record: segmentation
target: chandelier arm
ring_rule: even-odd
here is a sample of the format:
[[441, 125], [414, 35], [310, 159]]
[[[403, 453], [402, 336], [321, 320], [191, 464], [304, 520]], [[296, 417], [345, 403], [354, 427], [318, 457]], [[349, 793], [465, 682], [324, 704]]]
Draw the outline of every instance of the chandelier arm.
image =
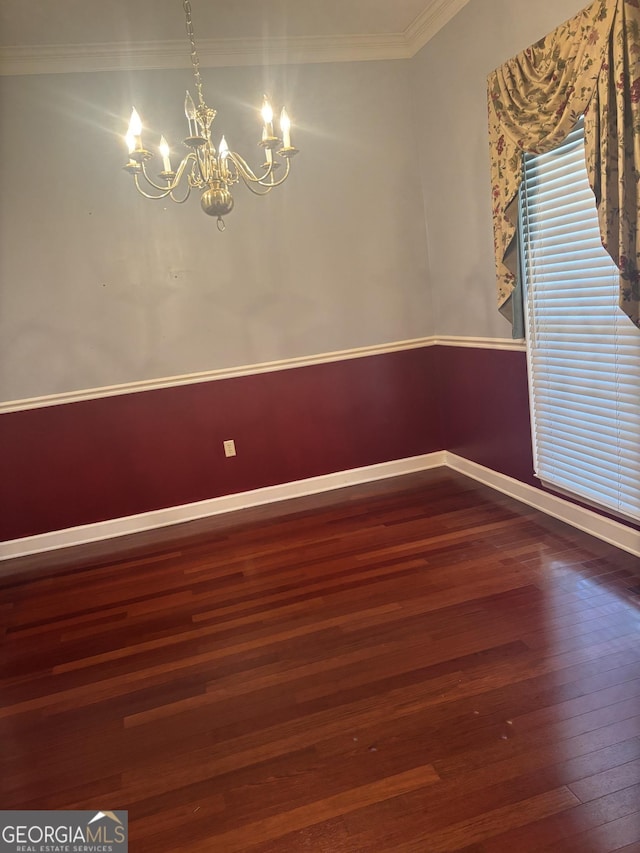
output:
[[176, 173], [175, 185], [177, 185], [181, 179], [189, 163], [195, 160], [195, 156], [193, 152], [191, 152], [185, 156], [181, 162]]
[[157, 200], [165, 198], [170, 194], [171, 188], [167, 189], [159, 195], [153, 195], [146, 192], [140, 185], [139, 179], [139, 175], [135, 173], [134, 177], [134, 181], [136, 188], [141, 195], [148, 199]]
[[184, 197], [179, 199], [174, 196], [173, 191], [169, 192], [169, 196], [173, 202], [180, 204], [186, 202], [189, 197], [191, 193], [191, 186], [187, 183], [187, 189]]
[[[271, 188], [277, 187], [284, 183], [284, 181], [288, 178], [290, 171], [290, 160], [286, 159], [285, 171], [282, 177], [276, 181], [272, 181], [267, 185]], [[273, 177], [273, 171], [272, 174]]]
[[290, 162], [287, 158], [284, 175], [276, 181], [272, 179], [274, 174], [273, 169], [270, 173], [271, 181], [267, 181], [261, 180], [257, 182], [262, 186], [268, 187], [270, 189], [280, 186], [287, 178], [289, 174], [290, 170]]
[[168, 185], [166, 183], [164, 186], [156, 184], [150, 177], [147, 172], [145, 164], [143, 161], [142, 166], [142, 173], [145, 179], [149, 185], [155, 189], [160, 191], [167, 195], [171, 190], [175, 188], [175, 182]]
[[[290, 164], [287, 160], [285, 175], [276, 182], [266, 182], [259, 180], [247, 180], [241, 170], [239, 173], [245, 185], [253, 194], [260, 196], [265, 196], [274, 188], [282, 184], [288, 176], [290, 169]], [[265, 188], [260, 190], [255, 187], [258, 186]], [[270, 174], [273, 174], [271, 170]]]
[[266, 178], [273, 173], [273, 165], [269, 166], [264, 174], [258, 177], [242, 156], [232, 151], [228, 151], [227, 158], [231, 159], [247, 186], [251, 183], [257, 183], [263, 185]]
[[[268, 168], [264, 175], [258, 177], [239, 154], [235, 152], [230, 152], [227, 156], [231, 158], [236, 166], [246, 186], [251, 189], [253, 183], [269, 189], [280, 186], [287, 178], [290, 172], [290, 159], [285, 157], [286, 163], [285, 172], [281, 178], [277, 180], [273, 180], [274, 170], [275, 163]], [[258, 194], [266, 194], [264, 193], [255, 193]], [[267, 180], [270, 176], [271, 180]]]
[[244, 184], [250, 192], [258, 196], [265, 196], [271, 191], [272, 187], [269, 185], [258, 184], [266, 188], [261, 190], [257, 189], [255, 185], [243, 180]]
[[178, 187], [188, 163], [195, 159], [195, 155], [191, 152], [183, 158], [177, 170], [169, 184], [164, 185], [164, 186], [156, 184], [148, 175], [144, 161], [142, 163], [142, 173], [145, 179], [150, 186], [162, 192], [166, 195], [167, 191], [172, 192]]

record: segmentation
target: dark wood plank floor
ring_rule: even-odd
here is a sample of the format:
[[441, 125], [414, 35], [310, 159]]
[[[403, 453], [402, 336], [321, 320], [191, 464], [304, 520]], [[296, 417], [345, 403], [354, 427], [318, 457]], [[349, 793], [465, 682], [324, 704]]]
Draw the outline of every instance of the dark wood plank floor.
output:
[[131, 852], [182, 851], [285, 853], [324, 851], [359, 853], [461, 851], [468, 853], [640, 850], [640, 582], [638, 560], [445, 469], [441, 469], [108, 543], [5, 563], [0, 569], [0, 776], [0, 807], [8, 809], [129, 809]]

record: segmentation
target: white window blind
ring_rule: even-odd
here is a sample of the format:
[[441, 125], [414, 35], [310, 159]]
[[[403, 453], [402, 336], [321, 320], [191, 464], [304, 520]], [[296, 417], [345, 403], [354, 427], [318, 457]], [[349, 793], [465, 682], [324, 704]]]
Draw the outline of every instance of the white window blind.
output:
[[640, 520], [640, 332], [618, 307], [619, 272], [601, 245], [595, 201], [588, 182], [584, 160], [584, 135], [581, 123], [557, 149], [544, 155], [527, 155], [521, 202], [523, 265], [527, 294], [527, 346], [536, 474], [547, 485], [630, 518]]

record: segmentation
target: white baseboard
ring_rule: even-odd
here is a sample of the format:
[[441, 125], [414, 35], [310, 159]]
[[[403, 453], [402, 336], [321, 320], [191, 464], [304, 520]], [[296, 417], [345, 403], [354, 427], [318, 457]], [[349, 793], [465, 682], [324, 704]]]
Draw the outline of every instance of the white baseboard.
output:
[[640, 532], [630, 527], [559, 497], [451, 453], [445, 451], [445, 464], [450, 468], [482, 483], [544, 513], [560, 520], [599, 539], [640, 557]]
[[255, 506], [323, 492], [344, 487], [444, 466], [445, 451], [431, 453], [329, 474], [168, 508], [7, 541], [0, 544], [0, 561], [132, 534]]
[[281, 501], [373, 481], [445, 466], [632, 554], [640, 556], [640, 532], [585, 508], [446, 451], [432, 453], [339, 472], [193, 503], [8, 541], [0, 544], [0, 561], [132, 534], [255, 506]]

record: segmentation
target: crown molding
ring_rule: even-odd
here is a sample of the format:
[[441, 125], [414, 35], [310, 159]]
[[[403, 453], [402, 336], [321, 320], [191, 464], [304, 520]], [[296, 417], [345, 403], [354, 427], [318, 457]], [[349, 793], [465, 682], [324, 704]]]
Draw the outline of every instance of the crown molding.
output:
[[[419, 50], [466, 5], [469, 0], [430, 0], [422, 13], [401, 33], [379, 34], [357, 34], [345, 36], [312, 36], [283, 38], [204, 39], [198, 42], [201, 67], [249, 66], [394, 60], [409, 59]], [[5, 46], [0, 48], [0, 76], [116, 71], [129, 71], [190, 68], [190, 57], [183, 38], [179, 40], [139, 42], [134, 45], [122, 43], [105, 43]]]
[[[216, 67], [345, 62], [408, 59], [411, 55], [403, 34], [322, 37], [226, 39], [199, 41], [198, 48], [201, 67]], [[137, 43], [134, 47], [120, 43], [99, 43], [82, 45], [26, 46], [12, 46], [0, 48], [0, 76], [116, 71], [130, 71], [190, 68], [190, 56], [183, 40]]]
[[470, 0], [432, 0], [423, 11], [409, 26], [405, 31], [403, 35], [411, 56], [415, 54], [467, 4]]

